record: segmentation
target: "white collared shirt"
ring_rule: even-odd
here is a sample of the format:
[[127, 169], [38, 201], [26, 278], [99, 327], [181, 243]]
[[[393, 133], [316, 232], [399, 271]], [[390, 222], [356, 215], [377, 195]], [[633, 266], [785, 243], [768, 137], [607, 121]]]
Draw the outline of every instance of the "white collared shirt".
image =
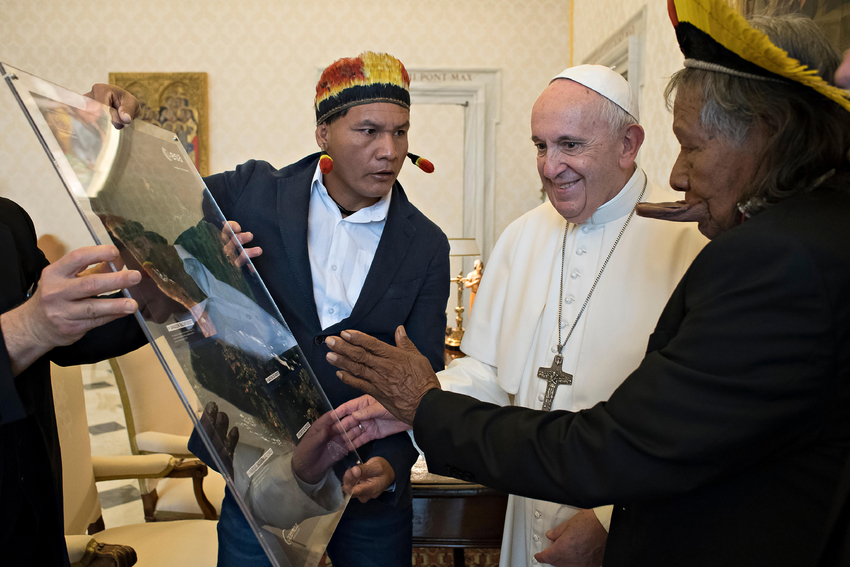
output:
[[359, 210], [344, 219], [338, 207], [329, 195], [323, 183], [323, 175], [317, 166], [311, 185], [308, 222], [308, 249], [313, 285], [314, 298], [322, 328], [326, 329], [349, 316], [359, 296], [375, 255], [385, 225], [391, 198], [391, 191], [373, 205]]

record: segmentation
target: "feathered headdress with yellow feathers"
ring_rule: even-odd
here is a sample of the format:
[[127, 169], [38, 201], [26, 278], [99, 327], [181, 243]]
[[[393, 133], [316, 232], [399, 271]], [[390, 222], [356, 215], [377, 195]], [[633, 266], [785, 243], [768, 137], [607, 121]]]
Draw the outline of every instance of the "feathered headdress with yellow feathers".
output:
[[316, 95], [314, 103], [317, 123], [321, 123], [332, 115], [356, 105], [374, 102], [388, 102], [410, 109], [410, 97], [409, 90], [410, 78], [403, 64], [393, 56], [383, 53], [375, 53], [367, 51], [356, 57], [339, 59], [324, 70], [316, 88]]
[[[336, 61], [324, 70], [316, 87], [314, 106], [317, 124], [321, 124], [334, 115], [358, 105], [383, 102], [397, 105], [409, 110], [410, 106], [410, 77], [402, 62], [389, 54], [366, 51], [354, 58], [343, 58]], [[434, 172], [434, 165], [428, 160], [412, 153], [406, 154], [418, 168], [427, 173]], [[328, 175], [333, 169], [333, 159], [323, 154], [320, 164], [323, 173]]]
[[752, 27], [745, 18], [734, 10], [723, 0], [668, 0], [668, 13], [675, 29], [680, 47], [685, 57], [685, 67], [694, 67], [761, 80], [794, 81], [815, 90], [850, 111], [848, 92], [831, 85], [817, 74], [817, 70], [809, 68], [772, 43], [766, 34]]

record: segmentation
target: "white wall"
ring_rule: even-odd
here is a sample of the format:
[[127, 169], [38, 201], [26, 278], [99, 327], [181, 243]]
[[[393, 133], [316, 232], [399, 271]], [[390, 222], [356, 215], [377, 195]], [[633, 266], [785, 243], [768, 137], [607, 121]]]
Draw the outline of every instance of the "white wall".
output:
[[643, 6], [647, 5], [645, 55], [643, 68], [644, 86], [641, 102], [641, 122], [646, 132], [646, 139], [641, 151], [640, 160], [651, 181], [669, 188], [669, 175], [680, 147], [671, 131], [672, 117], [666, 109], [662, 94], [670, 76], [682, 67], [683, 58], [675, 37], [675, 33], [667, 15], [666, 2], [655, 0], [574, 0], [574, 64], [578, 65], [603, 42], [640, 11]]
[[[569, 62], [569, 0], [430, 0], [382, 0], [306, 2], [302, 0], [207, 0], [116, 2], [94, 2], [90, 0], [0, 0], [0, 60], [79, 92], [86, 92], [94, 82], [106, 82], [109, 72], [158, 72], [203, 71], [209, 74], [211, 172], [224, 171], [250, 158], [264, 159], [281, 167], [315, 150], [312, 104], [317, 69], [342, 56], [353, 56], [366, 49], [391, 52], [411, 68], [498, 68], [502, 70], [502, 106], [497, 138], [496, 232], [500, 234], [507, 224], [539, 202], [539, 187], [529, 125], [531, 105], [550, 78]], [[40, 234], [74, 217], [68, 202], [32, 202], [32, 187], [59, 184], [6, 87], [0, 88], [0, 194], [21, 201], [33, 216]], [[416, 124], [412, 124], [411, 149], [416, 147]]]

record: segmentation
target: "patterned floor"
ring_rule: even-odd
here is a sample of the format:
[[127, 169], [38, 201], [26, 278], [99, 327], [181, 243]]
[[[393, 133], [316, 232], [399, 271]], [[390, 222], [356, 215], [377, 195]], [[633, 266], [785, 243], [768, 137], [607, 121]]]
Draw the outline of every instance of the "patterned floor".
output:
[[[107, 361], [96, 364], [83, 366], [83, 379], [90, 436], [93, 455], [130, 455], [131, 453], [120, 396], [113, 373]], [[97, 483], [105, 526], [111, 527], [144, 522], [144, 515], [137, 481], [118, 480]]]
[[[411, 566], [416, 567], [455, 567], [454, 556], [454, 550], [450, 548], [414, 548]], [[464, 566], [469, 567], [495, 567], [499, 565], [499, 549], [464, 549]], [[320, 562], [319, 567], [331, 567], [331, 563], [326, 557]]]

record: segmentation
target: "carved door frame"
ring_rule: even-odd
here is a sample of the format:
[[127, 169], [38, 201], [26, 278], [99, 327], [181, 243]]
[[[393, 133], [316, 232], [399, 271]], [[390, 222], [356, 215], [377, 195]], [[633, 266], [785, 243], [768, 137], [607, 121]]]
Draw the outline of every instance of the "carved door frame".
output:
[[451, 104], [464, 106], [463, 207], [463, 237], [471, 237], [477, 240], [485, 265], [495, 244], [495, 176], [496, 154], [496, 126], [500, 120], [501, 74], [499, 70], [485, 69], [417, 68], [408, 69], [411, 79], [410, 91], [412, 104]]

